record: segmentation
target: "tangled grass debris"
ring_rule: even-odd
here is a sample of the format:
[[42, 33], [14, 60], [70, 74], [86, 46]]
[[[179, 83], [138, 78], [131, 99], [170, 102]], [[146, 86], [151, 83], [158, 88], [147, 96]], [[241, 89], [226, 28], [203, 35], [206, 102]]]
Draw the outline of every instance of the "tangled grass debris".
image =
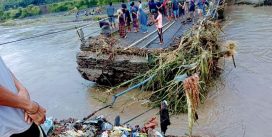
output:
[[169, 101], [169, 110], [173, 113], [187, 112], [187, 108], [186, 97], [184, 90], [184, 86], [182, 82], [177, 80], [178, 77], [186, 76], [190, 76], [194, 74], [198, 74], [199, 78], [199, 82], [198, 84], [199, 88], [200, 100], [205, 99], [205, 95], [207, 94], [208, 88], [215, 79], [218, 78], [222, 70], [218, 65], [219, 59], [223, 57], [232, 57], [235, 52], [236, 42], [227, 42], [223, 49], [223, 44], [219, 44], [218, 36], [221, 30], [217, 22], [208, 20], [200, 20], [184, 37], [180, 38], [180, 42], [176, 46], [177, 48], [173, 50], [169, 50], [156, 54], [152, 54], [152, 58], [153, 68], [152, 68], [144, 74], [139, 75], [139, 76], [128, 81], [124, 82], [117, 86], [110, 89], [108, 92], [112, 92], [116, 89], [125, 86], [133, 85], [151, 77], [154, 76], [148, 83], [141, 87], [141, 90], [152, 91], [152, 95], [146, 98], [150, 100], [150, 105], [153, 107], [158, 107], [161, 100], [165, 100]]

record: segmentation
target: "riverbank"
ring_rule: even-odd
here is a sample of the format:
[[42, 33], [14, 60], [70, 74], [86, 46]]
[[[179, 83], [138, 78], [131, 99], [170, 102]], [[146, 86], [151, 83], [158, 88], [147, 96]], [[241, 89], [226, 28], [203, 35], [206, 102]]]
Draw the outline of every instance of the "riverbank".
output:
[[[55, 3], [43, 5], [28, 5], [28, 6], [24, 8], [20, 7], [13, 9], [5, 10], [1, 10], [0, 8], [0, 22], [2, 22], [13, 19], [22, 19], [22, 18], [52, 13], [64, 12], [68, 12], [68, 14], [76, 14], [76, 13], [81, 11], [82, 10], [88, 12], [83, 14], [89, 14], [91, 15], [104, 13], [104, 6], [109, 4], [105, 1], [101, 1], [85, 0], [74, 0], [72, 1], [66, 1]], [[114, 3], [119, 3], [119, 1], [111, 1]]]
[[264, 0], [260, 1], [252, 0], [243, 0], [235, 2], [236, 5], [253, 5], [254, 7], [267, 6], [272, 6], [272, 0]]

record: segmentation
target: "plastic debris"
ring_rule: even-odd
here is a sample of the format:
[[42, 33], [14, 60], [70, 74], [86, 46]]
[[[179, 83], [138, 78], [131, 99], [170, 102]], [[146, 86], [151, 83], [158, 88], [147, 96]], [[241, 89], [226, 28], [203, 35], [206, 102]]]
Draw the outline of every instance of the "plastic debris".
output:
[[53, 130], [54, 123], [53, 122], [53, 118], [52, 117], [46, 118], [45, 122], [44, 123], [44, 124], [41, 125], [41, 127], [45, 133], [46, 134], [47, 134], [52, 130]]

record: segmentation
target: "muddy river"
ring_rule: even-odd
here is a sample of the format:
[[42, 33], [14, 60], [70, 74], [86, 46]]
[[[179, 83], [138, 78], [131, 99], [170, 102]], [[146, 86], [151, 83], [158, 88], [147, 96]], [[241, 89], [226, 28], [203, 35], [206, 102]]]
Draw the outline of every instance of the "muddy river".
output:
[[[253, 8], [249, 6], [233, 6], [228, 8], [227, 19], [222, 36], [223, 39], [237, 41], [238, 45], [237, 55], [235, 56], [237, 68], [234, 68], [231, 61], [226, 60], [224, 73], [208, 96], [206, 101], [200, 108], [198, 112], [200, 118], [193, 132], [199, 135], [225, 137], [267, 137], [272, 136], [272, 112], [271, 108], [272, 104], [272, 85], [271, 87], [272, 77], [271, 67], [272, 59], [272, 49], [270, 44], [272, 43], [272, 8], [266, 7]], [[96, 100], [99, 94], [88, 91], [93, 83], [84, 80], [80, 76], [76, 69], [76, 53], [79, 49], [79, 42], [77, 37], [75, 31], [67, 31], [67, 32], [0, 46], [0, 54], [9, 67], [28, 89], [32, 98], [47, 108], [48, 116], [53, 116], [57, 118], [64, 118], [73, 117], [82, 118], [103, 104]], [[0, 26], [0, 43], [27, 37], [32, 35], [45, 33], [68, 28], [79, 24], [83, 24], [88, 22], [79, 22], [81, 23], [70, 22], [74, 17], [52, 16], [45, 16], [38, 19], [29, 19], [22, 21], [17, 21], [18, 25], [12, 26]], [[119, 113], [124, 121], [146, 110], [137, 103], [133, 103], [129, 95], [124, 99], [119, 100], [116, 106], [123, 104], [127, 105], [124, 109], [115, 107], [112, 109], [100, 112], [111, 120]], [[184, 135], [186, 128], [186, 115], [172, 116], [172, 124], [169, 128], [168, 133], [179, 135]], [[156, 115], [157, 110], [152, 110], [135, 121], [131, 124], [142, 123], [151, 117]]]

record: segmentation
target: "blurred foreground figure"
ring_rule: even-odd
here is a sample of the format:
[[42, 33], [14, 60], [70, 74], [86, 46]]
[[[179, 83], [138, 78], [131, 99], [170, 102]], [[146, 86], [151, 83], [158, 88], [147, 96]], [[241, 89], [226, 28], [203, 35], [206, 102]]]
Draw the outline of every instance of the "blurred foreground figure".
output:
[[45, 116], [46, 110], [41, 106], [35, 102], [30, 99], [29, 94], [27, 90], [16, 78], [12, 73], [6, 66], [1, 57], [0, 58], [0, 136], [3, 137], [45, 137], [45, 134], [39, 126], [41, 124], [45, 121]]

